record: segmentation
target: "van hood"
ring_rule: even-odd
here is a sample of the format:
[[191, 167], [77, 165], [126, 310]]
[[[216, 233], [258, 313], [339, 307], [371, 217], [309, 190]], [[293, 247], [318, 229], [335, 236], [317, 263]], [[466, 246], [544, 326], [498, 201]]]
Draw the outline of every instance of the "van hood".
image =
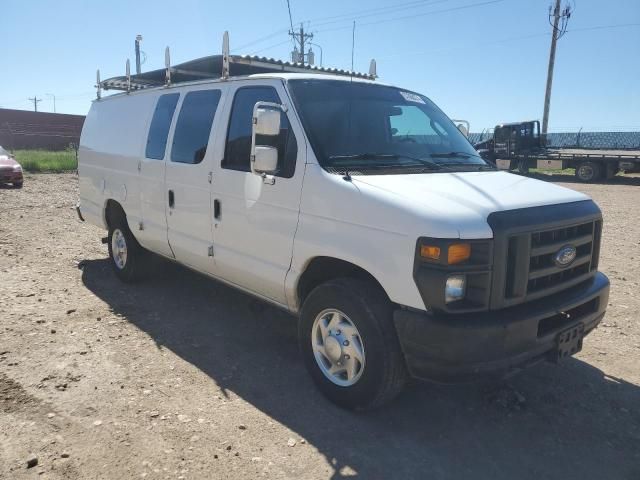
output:
[[460, 238], [482, 238], [487, 235], [489, 227], [486, 221], [489, 214], [500, 211], [588, 200], [586, 195], [551, 183], [504, 172], [437, 172], [439, 173], [388, 175], [358, 176], [351, 177], [354, 184], [366, 185], [386, 192], [413, 209], [417, 208], [429, 214], [424, 218], [433, 218], [434, 214], [442, 220], [447, 221], [459, 231]]

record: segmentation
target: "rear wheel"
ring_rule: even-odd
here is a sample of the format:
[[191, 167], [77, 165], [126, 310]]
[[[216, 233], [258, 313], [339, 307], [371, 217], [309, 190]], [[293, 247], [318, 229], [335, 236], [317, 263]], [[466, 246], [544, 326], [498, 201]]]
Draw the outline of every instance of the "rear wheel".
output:
[[361, 409], [374, 408], [388, 402], [401, 392], [407, 377], [404, 360], [392, 321], [392, 305], [378, 286], [369, 282], [348, 277], [329, 281], [315, 288], [306, 299], [302, 309], [299, 327], [299, 339], [301, 351], [307, 368], [319, 389], [332, 401], [340, 406], [351, 409]]
[[527, 158], [518, 160], [517, 165], [517, 170], [520, 174], [527, 175], [529, 172], [529, 163]]
[[589, 183], [596, 181], [601, 178], [602, 174], [602, 169], [600, 164], [595, 162], [590, 161], [586, 161], [581, 163], [576, 167], [575, 171], [575, 175], [578, 180], [582, 182]]
[[144, 276], [148, 259], [148, 252], [141, 247], [133, 236], [124, 219], [118, 219], [110, 226], [108, 236], [108, 249], [112, 267], [117, 277], [121, 280], [128, 283], [138, 281]]

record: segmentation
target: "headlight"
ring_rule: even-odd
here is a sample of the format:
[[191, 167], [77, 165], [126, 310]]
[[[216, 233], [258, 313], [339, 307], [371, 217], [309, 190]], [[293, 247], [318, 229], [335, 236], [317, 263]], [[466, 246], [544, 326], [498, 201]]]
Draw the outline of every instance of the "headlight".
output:
[[462, 263], [468, 260], [471, 256], [471, 245], [468, 243], [454, 243], [447, 245], [434, 245], [429, 243], [421, 245], [420, 252], [421, 257], [426, 260], [451, 265]]
[[487, 310], [489, 306], [493, 259], [493, 239], [474, 239], [419, 237], [416, 245], [413, 276], [425, 306], [429, 310], [451, 313], [458, 313]]
[[19, 165], [14, 165], [13, 168], [14, 172], [20, 172], [22, 171], [22, 167]]
[[451, 275], [446, 279], [445, 290], [445, 302], [449, 303], [460, 300], [464, 298], [465, 292], [465, 286], [466, 280], [464, 275]]

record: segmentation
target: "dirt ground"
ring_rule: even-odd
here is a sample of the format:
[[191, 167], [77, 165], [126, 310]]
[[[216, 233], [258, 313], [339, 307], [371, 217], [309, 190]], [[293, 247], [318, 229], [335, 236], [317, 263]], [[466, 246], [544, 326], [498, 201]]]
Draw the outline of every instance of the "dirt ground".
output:
[[[146, 478], [224, 479], [285, 478], [323, 479], [349, 477], [365, 479], [640, 479], [640, 272], [640, 178], [618, 178], [608, 185], [565, 184], [592, 196], [603, 210], [605, 221], [601, 266], [613, 284], [608, 312], [600, 327], [586, 339], [582, 353], [558, 366], [543, 363], [501, 384], [454, 386], [414, 384], [392, 404], [374, 412], [353, 414], [331, 405], [316, 391], [298, 356], [295, 319], [243, 294], [180, 267], [167, 264], [154, 279], [132, 287], [119, 283], [111, 272], [100, 229], [79, 222], [73, 209], [78, 197], [76, 175], [27, 175], [23, 189], [0, 188], [0, 478], [108, 479]], [[549, 181], [566, 182], [570, 177], [550, 177]]]

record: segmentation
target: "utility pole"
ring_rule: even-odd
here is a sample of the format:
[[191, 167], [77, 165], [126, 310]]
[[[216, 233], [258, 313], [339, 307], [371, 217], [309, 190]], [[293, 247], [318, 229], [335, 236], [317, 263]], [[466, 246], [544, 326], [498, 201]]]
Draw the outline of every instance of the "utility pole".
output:
[[553, 78], [557, 40], [565, 34], [568, 22], [571, 15], [571, 7], [568, 5], [561, 9], [561, 0], [555, 0], [555, 7], [549, 7], [549, 22], [553, 28], [549, 59], [547, 79], [544, 106], [543, 120], [542, 125], [542, 134], [545, 139], [547, 133], [550, 102]]
[[136, 37], [135, 42], [135, 48], [136, 70], [136, 74], [140, 74], [141, 72], [140, 50], [140, 42], [141, 42], [143, 38], [139, 33]]
[[47, 93], [44, 95], [51, 96], [53, 100], [53, 112], [56, 113], [56, 97], [55, 95], [50, 93]]
[[[323, 51], [322, 47], [318, 44], [311, 42], [309, 42], [309, 44], [319, 48], [320, 50], [320, 67], [324, 66], [323, 65]], [[311, 65], [312, 64], [314, 63], [310, 61]]]
[[34, 108], [35, 112], [38, 112], [37, 104], [42, 101], [42, 99], [38, 99], [37, 96], [32, 97], [34, 98], [28, 98], [29, 101], [33, 101], [34, 105]]
[[292, 62], [297, 63], [305, 64], [305, 56], [308, 61], [306, 62], [311, 66], [314, 62], [314, 54], [311, 48], [305, 54], [305, 42], [312, 43], [310, 42], [313, 38], [313, 34], [305, 33], [303, 25], [302, 23], [298, 32], [294, 32], [293, 29], [288, 34], [294, 39], [295, 45], [294, 49], [292, 52]]

